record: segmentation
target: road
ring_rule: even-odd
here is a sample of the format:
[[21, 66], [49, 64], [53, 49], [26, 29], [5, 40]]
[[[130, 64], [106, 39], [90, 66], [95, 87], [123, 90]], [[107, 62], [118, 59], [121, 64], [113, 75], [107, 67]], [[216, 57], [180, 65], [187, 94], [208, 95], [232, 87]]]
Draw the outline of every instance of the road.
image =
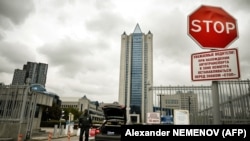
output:
[[[51, 141], [79, 141], [79, 136], [71, 136], [70, 138], [66, 137], [54, 138], [51, 139]], [[92, 138], [90, 138], [89, 141], [94, 141], [94, 139]], [[84, 141], [85, 138], [83, 136], [83, 141]], [[47, 140], [50, 141], [48, 139], [44, 139], [42, 140]]]
[[[65, 137], [61, 138], [52, 138], [51, 141], [79, 141], [79, 136], [72, 136], [69, 138]], [[84, 141], [84, 140], [83, 139], [83, 141]]]
[[[55, 138], [50, 141], [79, 141], [79, 136], [72, 136], [69, 138], [65, 137], [61, 138]], [[94, 139], [95, 138], [91, 137], [90, 136], [89, 141], [94, 141]], [[84, 141], [85, 137], [83, 135], [83, 141]]]
[[[51, 141], [79, 141], [79, 136], [73, 135], [75, 136], [72, 136], [69, 138], [65, 136], [66, 137], [62, 137], [52, 138], [51, 139], [44, 137], [38, 138], [34, 138], [29, 141], [46, 141], [44, 140]], [[94, 139], [92, 138], [90, 138], [89, 141], [94, 141]], [[85, 137], [83, 135], [83, 141], [84, 141]]]
[[[54, 133], [54, 131], [55, 133], [54, 128], [42, 128], [43, 131], [44, 129], [46, 133], [41, 135], [42, 136], [37, 136], [32, 138], [32, 139], [29, 140], [32, 141], [46, 141], [44, 140], [49, 141], [79, 141], [79, 136], [77, 134], [77, 130], [74, 130], [70, 137], [67, 136], [69, 135], [64, 134], [60, 136], [59, 135]], [[94, 139], [94, 137], [89, 137], [89, 141], [93, 141]], [[83, 141], [84, 141], [85, 137], [83, 135]]]

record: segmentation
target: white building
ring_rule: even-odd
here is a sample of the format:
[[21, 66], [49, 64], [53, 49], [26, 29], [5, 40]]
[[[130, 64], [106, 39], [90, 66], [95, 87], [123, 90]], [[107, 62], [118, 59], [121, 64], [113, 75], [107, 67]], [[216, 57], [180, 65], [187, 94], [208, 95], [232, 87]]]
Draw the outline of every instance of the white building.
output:
[[101, 105], [104, 103], [99, 103], [96, 101], [92, 101], [89, 99], [84, 95], [83, 97], [60, 97], [61, 101], [62, 101], [61, 106], [61, 108], [74, 108], [81, 112], [82, 112], [86, 109], [88, 109], [93, 119], [94, 117], [102, 119], [103, 117], [103, 110], [102, 112]]
[[160, 107], [169, 109], [173, 109], [188, 110], [190, 114], [198, 112], [198, 101], [197, 94], [191, 92], [189, 93], [178, 93], [171, 95], [161, 95], [161, 103]]

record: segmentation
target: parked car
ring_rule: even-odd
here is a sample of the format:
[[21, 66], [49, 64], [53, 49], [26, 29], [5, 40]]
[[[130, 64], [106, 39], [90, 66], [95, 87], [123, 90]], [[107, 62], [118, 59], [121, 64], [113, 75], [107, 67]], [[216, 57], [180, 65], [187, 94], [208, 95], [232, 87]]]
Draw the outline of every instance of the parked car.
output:
[[101, 126], [97, 128], [96, 129], [95, 141], [120, 141], [121, 139], [121, 125], [125, 125], [126, 123], [126, 107], [122, 105], [118, 104], [107, 104], [103, 106], [102, 109], [103, 110], [105, 119]]

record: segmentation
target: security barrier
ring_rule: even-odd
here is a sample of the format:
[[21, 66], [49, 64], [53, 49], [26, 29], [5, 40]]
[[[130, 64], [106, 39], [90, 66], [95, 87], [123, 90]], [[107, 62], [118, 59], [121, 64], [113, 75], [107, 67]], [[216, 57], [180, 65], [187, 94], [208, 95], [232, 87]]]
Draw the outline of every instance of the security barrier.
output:
[[[24, 141], [22, 140], [27, 140], [31, 138], [34, 126], [33, 123], [34, 121], [38, 121], [38, 113], [43, 111], [39, 110], [43, 106], [52, 106], [53, 98], [51, 96], [36, 92], [32, 92], [30, 89], [30, 85], [26, 84], [28, 85], [0, 85], [0, 128], [5, 130], [1, 130], [0, 134], [0, 138], [4, 138], [9, 137], [13, 138], [13, 140]], [[22, 135], [22, 138], [19, 137], [19, 135]]]
[[[155, 86], [152, 88], [153, 92], [153, 102], [155, 106], [153, 111], [161, 111], [163, 115], [169, 116], [173, 116], [173, 109], [184, 109], [189, 111], [190, 115], [190, 124], [196, 125], [198, 124], [205, 125], [209, 125], [213, 124], [214, 117], [213, 116], [213, 107], [212, 90], [212, 86]], [[219, 106], [220, 116], [219, 114], [221, 124], [250, 124], [250, 80], [230, 80], [228, 81], [217, 81], [218, 83]]]

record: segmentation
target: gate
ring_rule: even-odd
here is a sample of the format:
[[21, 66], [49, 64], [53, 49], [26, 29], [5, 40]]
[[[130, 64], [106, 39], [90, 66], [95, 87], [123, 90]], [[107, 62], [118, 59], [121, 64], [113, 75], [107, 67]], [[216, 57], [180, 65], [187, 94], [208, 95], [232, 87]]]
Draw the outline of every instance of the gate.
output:
[[22, 140], [30, 139], [32, 132], [33, 126], [33, 122], [35, 115], [36, 112], [39, 112], [37, 106], [38, 105], [43, 105], [52, 106], [53, 99], [51, 96], [43, 94], [36, 92], [31, 92], [30, 90], [30, 86], [28, 85], [0, 85], [0, 128], [1, 126], [0, 138], [11, 138], [14, 140], [18, 140], [18, 137], [22, 136]]
[[[190, 124], [196, 124], [209, 125], [214, 123], [213, 107], [212, 92], [212, 86], [154, 86], [153, 89], [153, 95], [154, 99], [153, 100], [154, 106], [158, 108], [163, 114], [168, 115], [173, 115], [173, 109], [182, 109], [189, 110], [190, 118]], [[218, 87], [220, 119], [220, 124], [250, 124], [250, 80], [237, 80], [235, 81], [218, 81]]]

